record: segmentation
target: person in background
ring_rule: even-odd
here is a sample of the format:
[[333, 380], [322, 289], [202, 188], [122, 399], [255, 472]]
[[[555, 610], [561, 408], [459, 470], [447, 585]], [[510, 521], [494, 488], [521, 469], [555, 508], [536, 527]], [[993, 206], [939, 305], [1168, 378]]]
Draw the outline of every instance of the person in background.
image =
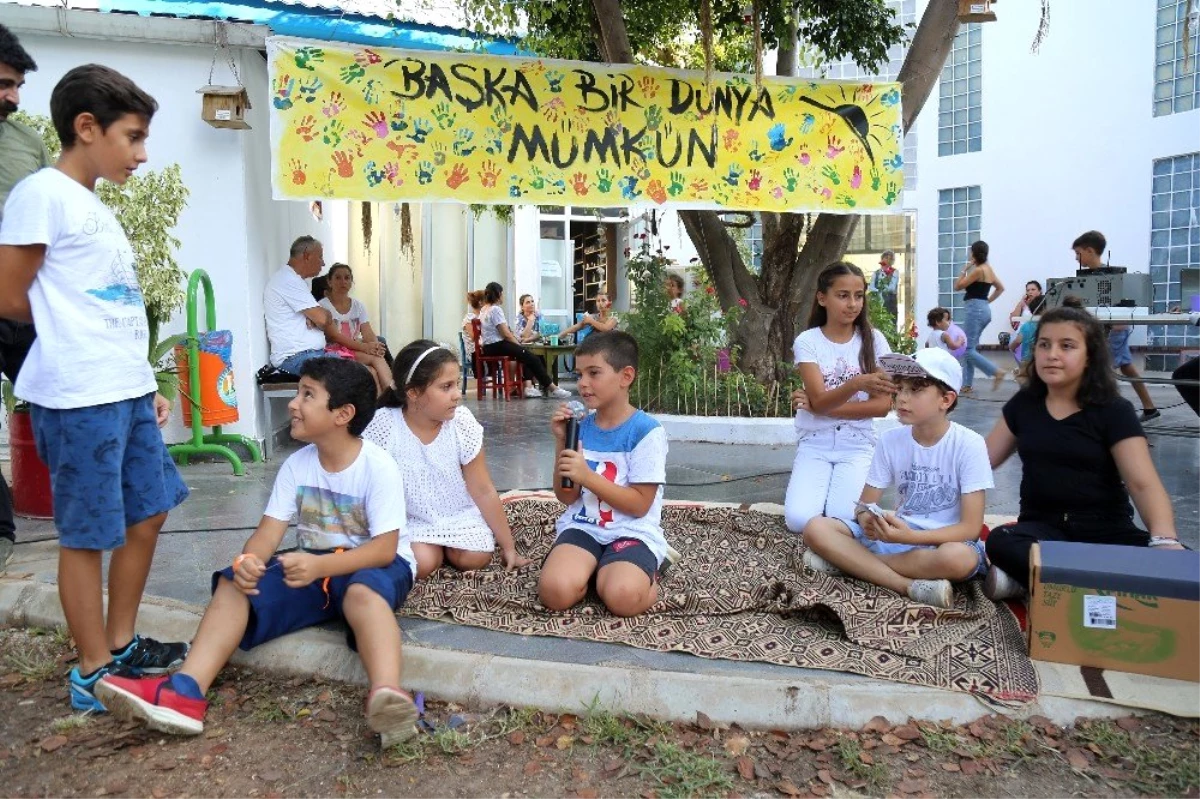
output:
[[614, 330], [617, 326], [619, 321], [616, 315], [611, 313], [612, 302], [606, 290], [602, 290], [597, 293], [595, 300], [596, 314], [584, 313], [582, 319], [563, 331], [563, 335], [568, 335], [576, 333], [586, 327], [596, 332], [608, 332]]
[[683, 278], [679, 274], [670, 273], [665, 277], [664, 287], [669, 299], [669, 309], [676, 312], [680, 311], [683, 305], [683, 295], [685, 291], [685, 286]]
[[541, 336], [542, 314], [537, 310], [535, 301], [532, 295], [524, 294], [519, 299], [519, 308], [514, 331], [519, 343], [525, 344], [537, 341]]
[[1034, 308], [1040, 309], [1044, 302], [1042, 287], [1039, 281], [1034, 280], [1026, 283], [1025, 292], [1014, 307], [1010, 314], [1010, 319], [1012, 330], [1017, 332], [1021, 322], [1014, 318], [1035, 315], [1039, 312]]
[[872, 277], [870, 287], [872, 292], [879, 295], [885, 307], [895, 320], [897, 316], [898, 272], [895, 268], [895, 255], [893, 251], [886, 250], [880, 255], [879, 268]]
[[312, 237], [306, 235], [298, 238], [290, 246], [288, 263], [276, 271], [264, 288], [264, 307], [270, 351], [270, 364], [280, 370], [293, 375], [299, 375], [301, 365], [314, 358], [328, 357], [324, 331], [332, 320], [332, 315], [314, 299], [310, 285], [305, 281], [316, 277], [324, 267], [322, 244]]
[[971, 246], [969, 260], [955, 283], [955, 288], [964, 291], [965, 330], [967, 337], [967, 347], [964, 357], [962, 395], [972, 394], [974, 372], [976, 368], [993, 378], [993, 390], [999, 389], [1008, 372], [998, 368], [977, 351], [983, 332], [992, 319], [990, 306], [1004, 291], [1003, 285], [988, 262], [989, 247], [985, 241], [976, 241]]
[[328, 288], [326, 297], [319, 301], [319, 305], [330, 312], [332, 319], [325, 329], [327, 344], [326, 351], [341, 357], [354, 360], [368, 367], [376, 381], [380, 393], [394, 386], [391, 368], [386, 357], [386, 348], [383, 342], [379, 341], [370, 324], [366, 309], [362, 302], [351, 297], [349, 293], [353, 285], [353, 272], [347, 264], [336, 262], [325, 277]]
[[546, 396], [557, 398], [565, 398], [571, 396], [570, 392], [558, 386], [551, 377], [542, 359], [520, 345], [507, 323], [502, 307], [503, 288], [499, 283], [491, 282], [484, 289], [484, 303], [479, 312], [480, 330], [480, 339], [483, 353], [488, 356], [505, 356], [520, 362], [528, 374], [538, 381], [540, 388], [530, 387], [525, 390], [525, 396], [532, 398]]
[[952, 321], [950, 311], [942, 307], [936, 307], [928, 312], [927, 319], [928, 325], [932, 329], [925, 343], [925, 348], [939, 348], [947, 351], [957, 360], [961, 360], [966, 350], [966, 336], [963, 330]]

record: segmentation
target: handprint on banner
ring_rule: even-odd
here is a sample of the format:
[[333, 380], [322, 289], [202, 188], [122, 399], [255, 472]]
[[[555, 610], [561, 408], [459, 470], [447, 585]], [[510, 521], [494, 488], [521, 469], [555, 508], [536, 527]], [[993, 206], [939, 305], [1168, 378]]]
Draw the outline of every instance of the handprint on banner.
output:
[[512, 121], [510, 115], [501, 107], [498, 106], [492, 110], [491, 119], [501, 134], [508, 134], [512, 129]]
[[374, 105], [379, 101], [381, 94], [382, 83], [373, 78], [367, 81], [363, 88], [363, 98], [366, 103]]
[[871, 190], [876, 192], [880, 188], [881, 176], [877, 168], [872, 167], [870, 171], [871, 183]]
[[389, 127], [387, 118], [382, 111], [372, 111], [365, 114], [362, 122], [363, 126], [375, 134], [376, 138], [387, 138], [389, 131]]
[[556, 196], [565, 194], [566, 188], [566, 184], [562, 177], [561, 173], [555, 173], [547, 177], [547, 190], [550, 195]]
[[446, 181], [446, 185], [452, 190], [456, 190], [464, 183], [469, 181], [469, 171], [465, 164], [460, 162], [454, 165]]
[[666, 202], [668, 198], [666, 190], [660, 180], [653, 180], [648, 183], [646, 191], [647, 195], [658, 204], [662, 204]]
[[762, 152], [759, 147], [759, 143], [756, 139], [752, 144], [752, 147], [748, 154], [748, 156], [753, 163], [761, 162], [765, 157], [765, 153]]
[[831, 189], [827, 187], [814, 187], [814, 192], [818, 195], [827, 200], [831, 199], [833, 194]]
[[432, 124], [424, 118], [420, 118], [413, 121], [413, 132], [406, 137], [419, 144], [424, 144], [428, 136], [433, 130]]
[[529, 187], [536, 191], [544, 190], [545, 186], [545, 178], [540, 168], [533, 166], [529, 169], [530, 174]]
[[327, 123], [322, 130], [322, 142], [332, 147], [337, 147], [341, 143], [343, 135], [345, 131], [345, 126], [339, 121], [335, 119]]
[[871, 84], [863, 84], [855, 90], [855, 99], [860, 102], [865, 103], [870, 100], [874, 93], [874, 86]]
[[805, 113], [802, 118], [800, 130], [801, 134], [807, 134], [811, 132], [815, 125], [815, 118], [813, 114]]
[[294, 53], [294, 62], [296, 67], [303, 70], [312, 71], [316, 68], [312, 64], [324, 61], [324, 53], [322, 49], [311, 47], [301, 47]]
[[396, 153], [397, 157], [406, 163], [412, 163], [418, 157], [420, 148], [414, 144], [405, 144], [397, 140], [391, 140], [386, 144], [387, 148]]
[[319, 77], [314, 76], [300, 85], [299, 90], [300, 96], [305, 102], [310, 103], [316, 101], [318, 92], [322, 89], [324, 85], [322, 80]]
[[439, 142], [433, 145], [433, 161], [436, 166], [441, 166], [445, 164], [447, 160], [446, 146]]
[[291, 97], [295, 89], [295, 81], [289, 74], [285, 74], [276, 78], [274, 85], [274, 90], [273, 105], [280, 110], [287, 110], [291, 108], [293, 104]]
[[757, 191], [760, 189], [762, 181], [762, 176], [759, 170], [755, 169], [750, 171], [750, 177], [747, 186], [748, 189], [752, 191]]
[[808, 152], [807, 145], [801, 145], [800, 150], [796, 157], [801, 166], [808, 166], [811, 161], [811, 154]]
[[798, 174], [793, 168], [789, 167], [784, 170], [783, 175], [785, 182], [786, 191], [790, 193], [796, 190], [799, 178]]
[[827, 159], [834, 160], [846, 149], [837, 136], [831, 135], [827, 139], [828, 146], [825, 154]]
[[373, 141], [367, 133], [357, 129], [351, 129], [346, 133], [346, 138], [354, 142], [357, 156], [361, 157], [365, 148]]
[[612, 182], [613, 176], [610, 170], [606, 169], [600, 169], [596, 174], [598, 191], [602, 193], [609, 193], [612, 188]]
[[784, 191], [783, 187], [776, 184], [771, 187], [769, 191], [770, 195], [776, 200], [782, 200], [784, 196]]
[[840, 177], [837, 172], [836, 168], [831, 165], [825, 165], [821, 170], [821, 175], [830, 181], [835, 186], [840, 185]]
[[475, 145], [471, 143], [475, 135], [474, 131], [468, 128], [460, 128], [453, 144], [453, 150], [456, 155], [462, 157], [468, 157], [477, 149]]
[[356, 63], [345, 66], [339, 70], [339, 75], [343, 83], [348, 84], [354, 83], [361, 79], [365, 76], [365, 69], [360, 65]]
[[289, 166], [292, 171], [291, 178], [294, 185], [301, 186], [305, 184], [307, 180], [307, 176], [302, 164], [298, 159], [291, 159]]
[[855, 165], [849, 183], [851, 189], [858, 189], [862, 183], [862, 174], [860, 166]]
[[739, 139], [740, 134], [737, 130], [731, 129], [726, 131], [723, 137], [724, 148], [731, 153], [737, 152], [740, 148]]
[[346, 151], [338, 151], [333, 153], [331, 157], [337, 171], [338, 177], [347, 178], [353, 177], [354, 172], [353, 167], [353, 160], [350, 154]]
[[904, 163], [902, 155], [898, 153], [888, 159], [885, 159], [884, 164], [886, 170], [894, 172], [901, 169]]
[[886, 187], [886, 192], [884, 199], [885, 204], [890, 206], [896, 201], [897, 197], [898, 188], [897, 184], [893, 182], [889, 182]]
[[384, 171], [386, 179], [392, 186], [397, 187], [402, 186], [404, 181], [400, 174], [400, 164], [394, 161], [390, 161], [384, 165]]
[[880, 96], [880, 101], [884, 107], [891, 107], [897, 105], [900, 101], [900, 94], [896, 89], [891, 89]]
[[643, 76], [638, 82], [638, 86], [643, 95], [647, 99], [652, 99], [656, 97], [658, 90], [658, 82], [649, 76]]
[[[860, 106], [847, 103], [834, 107], [830, 106], [806, 96], [801, 96], [800, 101], [816, 107], [830, 113], [847, 126], [864, 148], [869, 160], [874, 164], [874, 155], [868, 139], [870, 131], [870, 122], [864, 109]], [[830, 119], [821, 129], [822, 133], [828, 133], [832, 130], [835, 123], [835, 119]]]
[[670, 183], [667, 189], [668, 194], [672, 197], [678, 197], [684, 190], [684, 186], [685, 176], [680, 171], [672, 171], [670, 174]]
[[392, 132], [404, 132], [409, 126], [409, 121], [406, 107], [404, 103], [400, 102], [392, 113], [390, 124]]
[[368, 48], [364, 49], [355, 53], [354, 56], [355, 61], [361, 66], [366, 67], [381, 63], [382, 58], [379, 54]]
[[624, 127], [620, 121], [620, 114], [613, 110], [611, 110], [606, 113], [604, 118], [606, 127], [614, 132], [619, 134]]
[[305, 142], [311, 142], [315, 136], [314, 128], [316, 121], [312, 115], [306, 115], [300, 119], [295, 131], [301, 138]]
[[545, 77], [548, 84], [549, 91], [556, 94], [562, 92], [562, 84], [565, 74], [558, 70], [552, 70], [545, 73]]
[[323, 114], [328, 118], [336, 117], [346, 107], [343, 95], [337, 91], [333, 91], [330, 95], [326, 103], [322, 109]]
[[500, 155], [503, 151], [503, 141], [500, 133], [495, 127], [489, 127], [484, 132], [485, 150], [488, 154], [495, 155]]
[[367, 181], [368, 186], [373, 187], [380, 185], [384, 180], [387, 174], [382, 170], [378, 169], [376, 162], [372, 160], [365, 163], [364, 168], [364, 175]]
[[491, 188], [495, 187], [499, 178], [502, 174], [492, 159], [482, 162], [480, 171], [477, 173], [482, 187]]
[[440, 102], [434, 109], [435, 120], [440, 130], [446, 130], [452, 127], [456, 120], [456, 114], [452, 112], [451, 106], [446, 102]]
[[618, 182], [618, 186], [621, 192], [622, 197], [627, 200], [634, 200], [643, 193], [636, 188], [639, 181], [637, 177], [631, 176], [624, 176]]
[[658, 129], [662, 123], [663, 116], [663, 112], [661, 107], [657, 105], [651, 105], [645, 110], [644, 114], [646, 122], [646, 129], [650, 131], [654, 131]]
[[556, 122], [565, 109], [565, 103], [561, 97], [554, 97], [542, 106], [542, 112], [547, 120], [552, 123]]
[[768, 137], [770, 144], [770, 148], [774, 151], [779, 152], [785, 149], [792, 144], [795, 138], [786, 137], [786, 126], [782, 123], [777, 123], [768, 130]]
[[434, 164], [427, 160], [424, 160], [419, 163], [415, 172], [419, 185], [427, 185], [432, 182], [434, 178], [435, 169]]
[[857, 201], [852, 196], [845, 194], [839, 194], [836, 201], [839, 204], [852, 208], [857, 205]]
[[696, 179], [689, 186], [690, 191], [694, 197], [699, 197], [709, 192], [710, 188], [708, 182], [702, 179]]
[[572, 177], [572, 187], [576, 196], [587, 196], [589, 189], [589, 185], [586, 173], [582, 172], [576, 172]]
[[513, 198], [518, 198], [523, 195], [523, 191], [522, 187], [523, 181], [521, 177], [517, 175], [511, 175], [509, 182], [509, 196]]
[[744, 171], [744, 167], [736, 163], [730, 165], [726, 176], [722, 180], [730, 186], [734, 186], [735, 187], [739, 185], [740, 178]]

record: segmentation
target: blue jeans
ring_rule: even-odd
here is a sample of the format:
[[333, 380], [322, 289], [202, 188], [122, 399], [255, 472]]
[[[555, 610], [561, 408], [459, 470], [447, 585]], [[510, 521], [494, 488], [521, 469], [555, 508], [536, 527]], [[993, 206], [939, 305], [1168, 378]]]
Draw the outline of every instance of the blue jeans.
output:
[[323, 349], [314, 349], [299, 352], [287, 357], [281, 362], [277, 368], [281, 371], [298, 376], [304, 363], [315, 358], [326, 357], [335, 357]]
[[990, 324], [991, 318], [990, 304], [985, 299], [973, 299], [965, 301], [965, 322], [963, 326], [967, 341], [966, 351], [964, 355], [963, 388], [972, 387], [975, 367], [991, 378], [996, 374], [998, 368], [977, 351], [983, 330]]

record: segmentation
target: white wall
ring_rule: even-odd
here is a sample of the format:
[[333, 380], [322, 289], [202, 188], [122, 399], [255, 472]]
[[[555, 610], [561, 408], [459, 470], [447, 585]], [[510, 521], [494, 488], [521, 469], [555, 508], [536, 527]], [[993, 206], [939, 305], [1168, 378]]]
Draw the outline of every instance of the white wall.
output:
[[[1113, 0], [1053, 4], [1050, 32], [1037, 55], [1029, 53], [1040, 14], [1037, 2], [997, 4], [998, 21], [982, 25], [982, 152], [940, 157], [937, 153], [938, 87], [919, 117], [919, 186], [905, 198], [917, 208], [918, 318], [937, 303], [937, 190], [978, 184], [982, 191], [981, 238], [991, 245], [991, 260], [1007, 289], [994, 306], [993, 322], [985, 332], [984, 343], [995, 343], [997, 333], [1010, 328], [1001, 322], [1017, 301], [1027, 280], [1073, 275], [1076, 268], [1070, 246], [1077, 235], [1092, 228], [1102, 231], [1108, 239], [1113, 264], [1148, 273], [1152, 160], [1200, 149], [1200, 111], [1152, 117], [1155, 4]], [[955, 255], [961, 264], [967, 252]]]
[[[190, 196], [175, 233], [181, 243], [177, 257], [185, 272], [203, 267], [211, 277], [216, 298], [218, 327], [234, 330], [234, 364], [241, 420], [228, 431], [258, 436], [254, 374], [268, 358], [261, 301], [262, 289], [271, 271], [286, 262], [286, 249], [294, 237], [306, 233], [330, 240], [330, 224], [314, 222], [305, 203], [274, 202], [270, 198], [267, 77], [265, 61], [256, 51], [235, 51], [235, 59], [254, 106], [248, 115], [252, 131], [217, 130], [200, 119], [201, 98], [194, 91], [207, 83], [212, 55], [211, 46], [137, 44], [19, 33], [22, 43], [39, 64], [39, 71], [28, 74], [20, 105], [31, 113], [47, 115], [50, 92], [60, 77], [72, 67], [89, 62], [102, 63], [126, 74], [157, 99], [159, 106], [148, 143], [150, 161], [142, 169], [160, 169], [179, 162]], [[178, 408], [165, 434], [169, 442], [186, 438]], [[186, 330], [186, 315], [180, 311], [163, 334]], [[217, 80], [232, 80], [219, 63]], [[156, 21], [147, 19], [142, 24], [152, 27]]]

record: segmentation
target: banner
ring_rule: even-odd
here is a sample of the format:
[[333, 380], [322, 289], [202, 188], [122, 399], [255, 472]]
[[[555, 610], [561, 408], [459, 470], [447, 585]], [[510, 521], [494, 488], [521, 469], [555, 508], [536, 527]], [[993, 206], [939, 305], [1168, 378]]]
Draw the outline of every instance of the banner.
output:
[[900, 86], [893, 83], [868, 84], [769, 77], [758, 87], [746, 76], [715, 73], [710, 84], [702, 73], [640, 66], [306, 44], [273, 36], [268, 41], [274, 193], [280, 199], [336, 198], [362, 200], [594, 206], [671, 205], [677, 208], [764, 211], [886, 212], [897, 201], [903, 184]]

